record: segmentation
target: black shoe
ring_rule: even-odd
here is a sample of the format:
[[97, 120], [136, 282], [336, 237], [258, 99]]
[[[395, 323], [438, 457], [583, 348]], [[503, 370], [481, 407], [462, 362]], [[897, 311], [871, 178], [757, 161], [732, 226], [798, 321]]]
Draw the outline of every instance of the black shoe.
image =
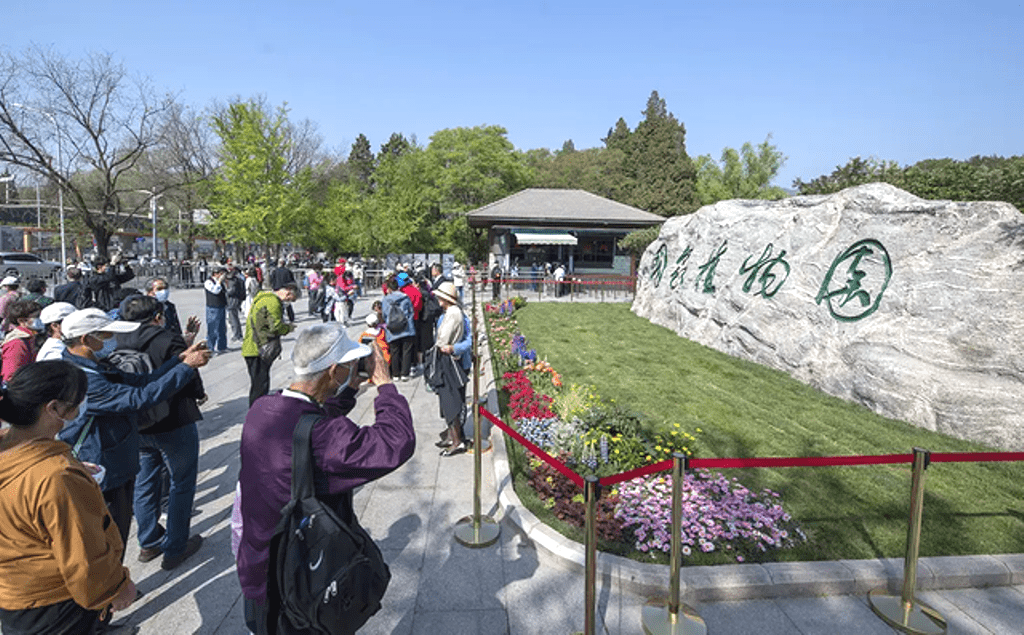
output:
[[448, 457], [453, 456], [459, 454], [465, 453], [467, 450], [465, 443], [461, 443], [458, 445], [447, 448], [439, 454], [443, 457]]
[[453, 441], [445, 439], [435, 443], [435, 446], [439, 448], [447, 448], [453, 446]]
[[161, 564], [161, 568], [165, 570], [172, 570], [176, 568], [188, 558], [197, 552], [200, 548], [203, 542], [203, 537], [200, 535], [194, 535], [188, 539], [185, 549], [182, 553], [176, 556], [169, 556], [165, 555]]

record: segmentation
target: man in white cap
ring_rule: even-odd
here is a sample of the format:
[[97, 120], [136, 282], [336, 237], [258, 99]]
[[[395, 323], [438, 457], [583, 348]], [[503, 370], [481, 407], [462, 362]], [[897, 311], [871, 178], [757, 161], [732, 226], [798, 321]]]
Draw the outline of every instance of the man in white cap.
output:
[[20, 296], [18, 291], [20, 284], [20, 280], [15, 276], [5, 276], [0, 282], [0, 290], [2, 290], [2, 295], [0, 295], [0, 320], [2, 320], [2, 330], [5, 334], [11, 327], [7, 320], [7, 314], [9, 305], [13, 302], [18, 300]]
[[[395, 388], [379, 348], [353, 343], [339, 323], [326, 323], [299, 330], [292, 354], [296, 380], [284, 391], [258, 398], [245, 416], [240, 447], [241, 462], [240, 481], [241, 493], [242, 537], [237, 557], [237, 568], [244, 597], [244, 615], [251, 633], [267, 633], [268, 607], [267, 581], [270, 540], [290, 496], [292, 435], [301, 417], [309, 412], [323, 415], [312, 430], [313, 459], [323, 482], [318, 478], [318, 497], [333, 507], [346, 522], [353, 518], [352, 489], [381, 477], [398, 468], [412, 456], [416, 444], [409, 403]], [[374, 402], [375, 424], [361, 427], [345, 416], [354, 408], [359, 384], [367, 378], [359, 372], [360, 360], [367, 360], [367, 371], [378, 392]]]
[[76, 311], [76, 307], [72, 304], [65, 302], [55, 302], [43, 308], [40, 314], [40, 318], [44, 326], [47, 338], [40, 348], [36, 356], [36, 361], [62, 359], [65, 346], [62, 335], [62, 322], [67, 316]]
[[[101, 487], [112, 518], [117, 525], [123, 541], [126, 545], [132, 516], [134, 482], [140, 467], [140, 441], [137, 422], [138, 413], [165, 401], [190, 383], [196, 375], [195, 369], [205, 365], [209, 359], [209, 352], [200, 345], [194, 345], [179, 356], [169, 360], [150, 375], [127, 374], [95, 356], [116, 333], [127, 333], [139, 328], [140, 324], [115, 320], [98, 308], [89, 308], [73, 312], [64, 318], [61, 328], [66, 347], [62, 358], [84, 370], [89, 381], [86, 400], [81, 403], [78, 417], [65, 426], [58, 438], [68, 443], [79, 460], [101, 465], [106, 471]], [[196, 535], [197, 541], [190, 539], [185, 552], [174, 554], [164, 553], [164, 564], [177, 564], [200, 548], [202, 537]]]

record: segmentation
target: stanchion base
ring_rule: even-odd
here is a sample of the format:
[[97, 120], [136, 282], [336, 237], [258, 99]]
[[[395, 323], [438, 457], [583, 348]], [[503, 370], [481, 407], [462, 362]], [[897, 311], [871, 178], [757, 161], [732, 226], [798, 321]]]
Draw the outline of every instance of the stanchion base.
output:
[[500, 535], [500, 527], [495, 520], [488, 516], [481, 515], [479, 526], [475, 526], [474, 516], [467, 516], [457, 521], [454, 533], [455, 540], [464, 546], [472, 548], [483, 548], [496, 543]]
[[661, 602], [653, 602], [642, 607], [642, 624], [645, 635], [707, 635], [707, 626], [694, 609], [680, 602], [678, 614], [673, 617], [670, 613], [667, 603]]
[[[481, 443], [481, 454], [486, 453], [492, 450], [492, 445], [489, 439], [483, 439]], [[467, 454], [473, 454], [476, 450], [476, 446], [472, 444], [467, 450]]]
[[935, 609], [915, 599], [909, 606], [904, 604], [901, 597], [889, 595], [882, 589], [876, 589], [868, 592], [868, 601], [874, 613], [890, 626], [900, 632], [915, 635], [944, 635], [947, 631], [947, 623], [944, 617]]

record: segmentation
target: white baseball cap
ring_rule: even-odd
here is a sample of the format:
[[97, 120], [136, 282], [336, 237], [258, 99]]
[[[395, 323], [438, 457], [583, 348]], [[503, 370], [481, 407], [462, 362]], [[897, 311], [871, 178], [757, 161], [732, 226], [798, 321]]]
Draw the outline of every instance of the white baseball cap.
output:
[[0, 286], [6, 287], [7, 286], [16, 285], [20, 284], [19, 279], [15, 276], [5, 276], [0, 282]]
[[293, 365], [296, 361], [296, 353], [305, 342], [315, 338], [332, 339], [331, 345], [317, 358], [307, 362], [305, 366], [294, 365], [294, 372], [298, 375], [310, 375], [327, 369], [336, 364], [343, 364], [372, 354], [372, 349], [368, 346], [353, 341], [342, 326], [336, 322], [308, 327], [299, 332], [292, 354]]
[[40, 314], [40, 319], [44, 324], [48, 324], [61, 321], [69, 315], [77, 310], [75, 306], [66, 302], [55, 302], [43, 308]]
[[139, 328], [139, 323], [114, 320], [99, 308], [88, 308], [75, 311], [63, 319], [62, 326], [62, 336], [69, 339], [82, 336], [90, 333], [101, 332], [126, 333], [131, 332]]

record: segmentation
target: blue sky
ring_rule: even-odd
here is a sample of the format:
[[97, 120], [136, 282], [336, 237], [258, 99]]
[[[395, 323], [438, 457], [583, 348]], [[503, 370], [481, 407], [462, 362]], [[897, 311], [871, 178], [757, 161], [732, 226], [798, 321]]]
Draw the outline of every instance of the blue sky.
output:
[[651, 90], [657, 90], [673, 114], [686, 125], [688, 153], [719, 155], [724, 147], [760, 142], [769, 134], [788, 160], [775, 183], [788, 188], [795, 177], [810, 180], [859, 154], [910, 163], [929, 158], [1024, 154], [1024, 1], [939, 0], [776, 2], [590, 1], [348, 2], [233, 0], [142, 2], [31, 0], [5, 7], [0, 46], [18, 53], [30, 44], [49, 46], [68, 57], [81, 57], [92, 51], [110, 52], [132, 70], [199, 109], [235, 97], [263, 95], [275, 106], [287, 102], [291, 119], [315, 121], [329, 149], [346, 152], [359, 133], [366, 134], [375, 150], [395, 131], [424, 143], [440, 128], [501, 124], [517, 149], [558, 148], [569, 138], [580, 148], [596, 147], [620, 116], [635, 128]]

